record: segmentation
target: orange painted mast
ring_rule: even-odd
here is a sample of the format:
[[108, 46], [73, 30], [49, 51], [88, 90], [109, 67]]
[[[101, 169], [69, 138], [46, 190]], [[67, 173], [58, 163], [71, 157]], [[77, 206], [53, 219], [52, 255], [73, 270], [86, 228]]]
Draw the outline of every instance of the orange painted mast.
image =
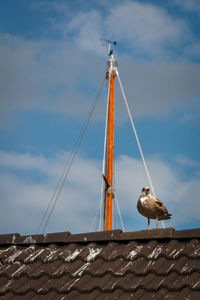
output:
[[[107, 123], [106, 156], [106, 164], [104, 180], [105, 180], [105, 185], [104, 208], [104, 231], [111, 230], [112, 230], [112, 200], [114, 196], [113, 193], [113, 159], [114, 137], [114, 85], [115, 71], [117, 66], [117, 62], [114, 59], [113, 52], [110, 48], [110, 40], [109, 42], [109, 54], [110, 58], [108, 62], [108, 67], [107, 74], [106, 78], [108, 79], [108, 106]], [[116, 42], [113, 43], [116, 44]]]

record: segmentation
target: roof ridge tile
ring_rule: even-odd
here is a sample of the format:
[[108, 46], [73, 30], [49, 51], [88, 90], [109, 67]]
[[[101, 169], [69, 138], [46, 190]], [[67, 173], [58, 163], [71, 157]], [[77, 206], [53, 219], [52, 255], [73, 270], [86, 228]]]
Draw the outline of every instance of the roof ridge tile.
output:
[[6, 234], [0, 235], [0, 245], [12, 245], [43, 244], [50, 244], [55, 243], [59, 244], [76, 243], [80, 243], [112, 241], [145, 240], [173, 239], [189, 239], [200, 238], [200, 228], [195, 229], [179, 230], [178, 231], [173, 228], [165, 228], [163, 229], [158, 229], [144, 230], [128, 232], [124, 232], [120, 229], [108, 231], [90, 232], [88, 233], [72, 234], [69, 232], [48, 233], [22, 236], [18, 233], [10, 234]]

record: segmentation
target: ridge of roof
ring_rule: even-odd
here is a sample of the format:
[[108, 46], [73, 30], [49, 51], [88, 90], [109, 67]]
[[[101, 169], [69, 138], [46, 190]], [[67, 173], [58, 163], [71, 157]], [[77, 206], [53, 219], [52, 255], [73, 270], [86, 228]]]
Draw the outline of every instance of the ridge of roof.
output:
[[102, 241], [118, 241], [139, 240], [162, 239], [181, 239], [200, 238], [200, 228], [194, 229], [178, 230], [178, 231], [171, 227], [171, 228], [160, 229], [144, 230], [129, 232], [124, 232], [121, 230], [104, 231], [98, 232], [93, 232], [76, 234], [72, 234], [68, 231], [55, 233], [39, 234], [22, 236], [18, 233], [6, 234], [0, 235], [0, 245], [14, 245], [35, 244], [66, 243], [64, 244], [73, 243], [82, 243]]

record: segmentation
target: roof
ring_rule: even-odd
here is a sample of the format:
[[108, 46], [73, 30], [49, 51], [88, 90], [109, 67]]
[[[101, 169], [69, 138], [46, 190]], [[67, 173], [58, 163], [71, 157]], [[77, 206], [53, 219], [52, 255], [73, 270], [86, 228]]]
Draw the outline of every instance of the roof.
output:
[[82, 234], [70, 234], [69, 232], [39, 235], [22, 236], [18, 234], [0, 235], [0, 299], [7, 299], [105, 299], [177, 299], [200, 299], [200, 229], [176, 231], [172, 228], [164, 229], [145, 230], [125, 233], [120, 230]]

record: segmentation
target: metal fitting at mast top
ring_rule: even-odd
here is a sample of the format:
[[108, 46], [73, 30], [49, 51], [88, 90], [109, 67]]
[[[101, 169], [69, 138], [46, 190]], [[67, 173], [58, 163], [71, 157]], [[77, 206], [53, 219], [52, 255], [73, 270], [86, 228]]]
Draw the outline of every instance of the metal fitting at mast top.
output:
[[106, 79], [110, 78], [109, 77], [109, 73], [114, 72], [114, 75], [116, 75], [116, 73], [118, 65], [117, 61], [114, 59], [113, 50], [111, 47], [111, 45], [117, 45], [117, 42], [115, 41], [108, 40], [104, 39], [100, 39], [104, 42], [103, 45], [108, 44], [108, 54], [110, 58], [109, 59], [107, 65]]

